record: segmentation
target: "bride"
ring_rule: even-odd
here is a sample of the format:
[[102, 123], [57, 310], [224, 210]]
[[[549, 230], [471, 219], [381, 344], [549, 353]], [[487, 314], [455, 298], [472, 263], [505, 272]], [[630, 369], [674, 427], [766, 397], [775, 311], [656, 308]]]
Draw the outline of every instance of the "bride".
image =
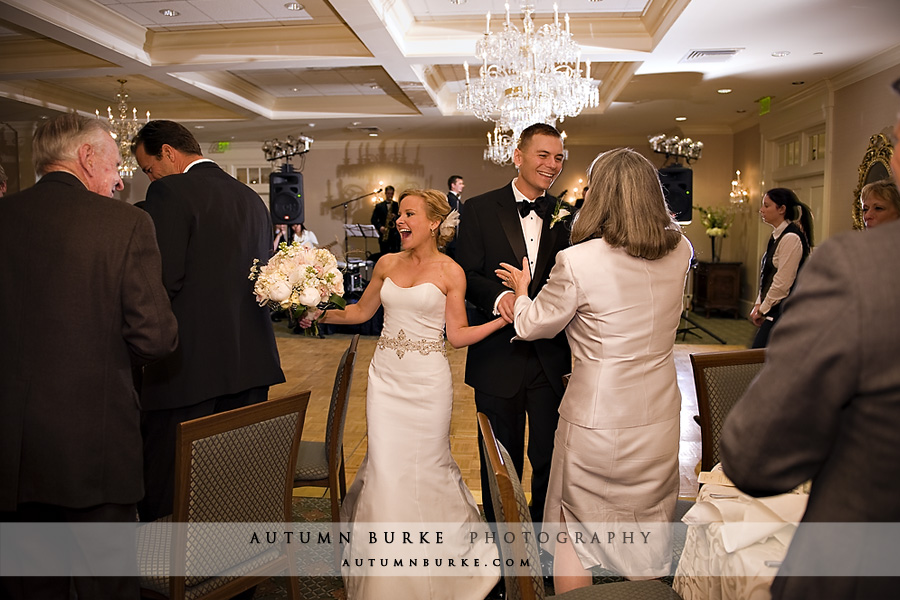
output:
[[468, 326], [464, 304], [466, 281], [462, 267], [438, 250], [453, 237], [457, 216], [442, 193], [435, 190], [409, 190], [400, 195], [400, 214], [395, 223], [401, 236], [402, 252], [382, 255], [360, 300], [341, 311], [312, 312], [303, 319], [307, 327], [314, 318], [326, 323], [355, 324], [369, 320], [382, 303], [385, 309], [383, 330], [369, 368], [367, 395], [368, 453], [343, 503], [342, 518], [350, 523], [350, 545], [345, 549], [342, 570], [349, 600], [386, 598], [431, 599], [483, 599], [498, 581], [500, 569], [495, 545], [484, 538], [485, 524], [450, 452], [449, 438], [452, 402], [452, 381], [443, 336], [457, 349], [475, 343], [506, 325], [501, 317], [479, 326]]

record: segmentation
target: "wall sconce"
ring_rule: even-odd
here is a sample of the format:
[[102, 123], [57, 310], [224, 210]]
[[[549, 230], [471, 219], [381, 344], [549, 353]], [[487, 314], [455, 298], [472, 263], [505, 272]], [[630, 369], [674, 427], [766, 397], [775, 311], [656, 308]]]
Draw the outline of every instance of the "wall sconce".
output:
[[731, 203], [738, 206], [742, 206], [749, 202], [749, 192], [744, 186], [741, 180], [741, 173], [738, 169], [736, 172], [736, 177], [732, 182], [732, 189], [730, 193], [730, 199]]

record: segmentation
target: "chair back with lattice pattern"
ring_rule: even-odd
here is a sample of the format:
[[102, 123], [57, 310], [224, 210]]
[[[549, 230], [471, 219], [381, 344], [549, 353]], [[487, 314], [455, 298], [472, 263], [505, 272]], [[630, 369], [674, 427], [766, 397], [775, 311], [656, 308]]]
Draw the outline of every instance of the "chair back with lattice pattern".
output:
[[[510, 457], [506, 450], [495, 437], [487, 416], [478, 412], [478, 423], [481, 431], [485, 455], [489, 463], [488, 470], [491, 497], [497, 522], [497, 537], [500, 547], [506, 596], [510, 600], [542, 600], [545, 596], [538, 547], [526, 497]], [[527, 568], [528, 575], [521, 574]]]
[[[291, 545], [248, 544], [249, 533], [260, 531], [260, 524], [271, 524], [265, 531], [280, 531], [285, 523], [292, 521], [291, 510], [294, 467], [311, 392], [307, 391], [290, 397], [268, 401], [180, 424], [177, 435], [176, 456], [176, 478], [173, 519], [176, 523], [189, 523], [188, 527], [176, 527], [173, 548], [173, 565], [183, 561], [186, 578], [182, 581], [191, 596], [191, 588], [214, 588], [233, 579], [228, 577], [210, 577], [210, 573], [237, 573], [246, 577], [271, 571], [273, 561], [282, 562], [285, 569], [292, 565]], [[216, 524], [247, 524], [248, 535], [222, 535], [222, 527], [204, 527], [203, 523]]]
[[743, 350], [690, 354], [697, 395], [701, 432], [701, 469], [708, 472], [719, 462], [718, 441], [723, 424], [728, 413], [744, 393], [763, 366], [765, 359], [765, 349]]
[[353, 373], [355, 366], [360, 335], [354, 334], [348, 347], [343, 354], [336, 372], [329, 409], [326, 431], [326, 437], [325, 441], [330, 469], [337, 465], [339, 460], [343, 441], [343, 435], [350, 395]]

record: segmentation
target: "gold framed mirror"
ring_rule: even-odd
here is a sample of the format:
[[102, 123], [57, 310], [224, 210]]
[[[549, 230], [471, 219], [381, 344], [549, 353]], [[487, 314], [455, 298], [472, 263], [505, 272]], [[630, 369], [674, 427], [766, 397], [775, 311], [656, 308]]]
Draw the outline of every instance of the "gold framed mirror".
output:
[[859, 178], [858, 185], [854, 192], [852, 208], [853, 224], [854, 229], [863, 230], [864, 226], [860, 194], [862, 189], [866, 184], [893, 177], [890, 164], [893, 153], [893, 144], [886, 133], [880, 133], [870, 137], [869, 145], [859, 168]]

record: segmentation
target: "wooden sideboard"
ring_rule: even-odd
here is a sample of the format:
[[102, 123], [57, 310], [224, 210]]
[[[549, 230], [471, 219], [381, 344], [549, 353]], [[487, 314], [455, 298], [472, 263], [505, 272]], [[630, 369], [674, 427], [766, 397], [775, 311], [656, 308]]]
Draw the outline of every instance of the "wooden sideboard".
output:
[[712, 310], [732, 312], [735, 317], [739, 316], [741, 280], [741, 262], [698, 262], [695, 268], [693, 283], [693, 310], [697, 312], [704, 311], [707, 318]]

